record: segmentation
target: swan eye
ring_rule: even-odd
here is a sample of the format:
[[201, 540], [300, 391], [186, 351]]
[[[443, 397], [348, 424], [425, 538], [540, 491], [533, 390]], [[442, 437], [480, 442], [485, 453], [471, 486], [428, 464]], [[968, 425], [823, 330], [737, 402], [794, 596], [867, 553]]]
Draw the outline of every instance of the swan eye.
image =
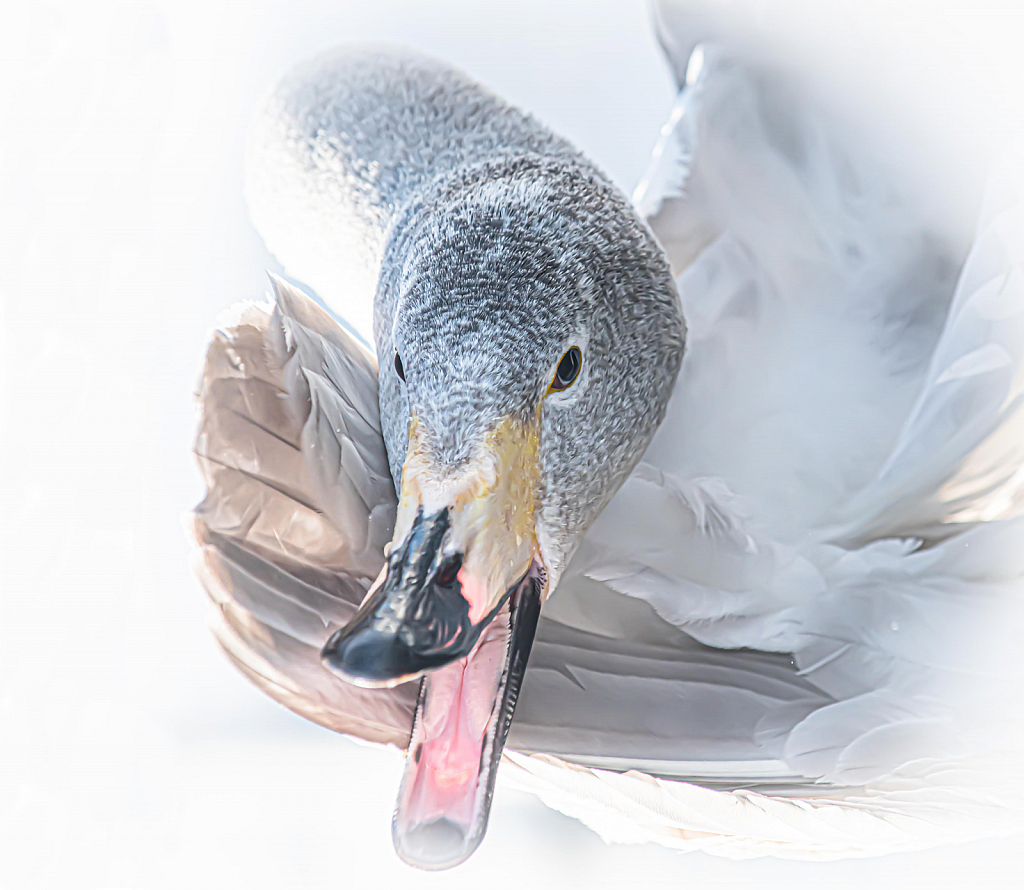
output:
[[394, 368], [400, 379], [404, 382], [406, 378], [402, 361], [398, 352], [396, 351], [394, 359]]
[[562, 356], [548, 390], [549, 393], [565, 391], [575, 382], [579, 375], [582, 365], [582, 355], [579, 347], [573, 346]]

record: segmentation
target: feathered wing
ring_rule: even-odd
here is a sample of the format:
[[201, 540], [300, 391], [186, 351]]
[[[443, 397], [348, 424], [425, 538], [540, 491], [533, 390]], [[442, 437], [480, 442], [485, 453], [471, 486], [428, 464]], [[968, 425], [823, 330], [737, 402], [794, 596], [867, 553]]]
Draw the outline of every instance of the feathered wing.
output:
[[723, 791], [704, 786], [658, 778], [635, 771], [618, 773], [571, 764], [543, 755], [528, 756], [509, 751], [502, 778], [517, 788], [535, 793], [551, 807], [583, 821], [607, 841], [623, 843], [655, 842], [684, 851], [699, 850], [737, 860], [767, 855], [796, 859], [825, 860], [868, 857], [923, 849], [943, 843], [961, 842], [1019, 831], [1024, 823], [1020, 811], [1013, 812], [995, 801], [1014, 800], [1023, 790], [1018, 782], [994, 782], [990, 763], [981, 769], [972, 761], [916, 764], [906, 775], [893, 776], [886, 785], [873, 788], [798, 789], [800, 796], [767, 795], [754, 790]]
[[[730, 855], [863, 856], [1017, 829], [1023, 824], [1014, 756], [994, 750], [1018, 737], [1013, 646], [1024, 627], [1019, 589], [1024, 575], [1024, 520], [1018, 518], [1022, 465], [1019, 386], [1022, 375], [1024, 201], [1019, 168], [995, 175], [973, 246], [946, 238], [900, 185], [899, 170], [874, 157], [856, 127], [817, 101], [805, 83], [736, 50], [711, 24], [691, 36], [661, 33], [682, 88], [636, 197], [676, 270], [690, 330], [688, 351], [669, 413], [646, 457], [589, 533], [562, 586], [598, 583], [643, 601], [704, 644], [791, 653], [797, 675], [830, 700], [795, 702], [766, 717], [757, 739], [780, 741], [799, 801], [706, 790], [645, 776], [563, 767], [543, 758], [518, 758], [517, 780], [615, 840], [646, 839]], [[760, 768], [750, 748], [734, 769], [756, 787]], [[715, 774], [712, 756], [689, 767], [704, 785]], [[675, 754], [682, 761], [693, 742], [682, 736]]]
[[376, 362], [323, 311], [289, 284], [274, 278], [274, 304], [241, 306], [232, 322], [213, 334], [199, 388], [200, 425], [195, 449], [209, 492], [193, 514], [198, 572], [216, 608], [214, 632], [225, 653], [250, 680], [287, 707], [329, 728], [382, 742], [406, 745], [417, 690], [415, 684], [368, 692], [343, 682], [321, 666], [319, 651], [330, 632], [348, 621], [383, 564], [383, 547], [392, 534], [396, 500], [378, 423]]
[[845, 507], [832, 534], [862, 540], [887, 534], [942, 539], [961, 528], [985, 521], [1010, 518], [1021, 514], [1021, 489], [1024, 484], [1024, 328], [1024, 170], [1008, 156], [990, 179], [975, 239], [958, 280], [947, 319], [915, 403], [905, 419], [894, 447], [870, 484], [864, 487]]

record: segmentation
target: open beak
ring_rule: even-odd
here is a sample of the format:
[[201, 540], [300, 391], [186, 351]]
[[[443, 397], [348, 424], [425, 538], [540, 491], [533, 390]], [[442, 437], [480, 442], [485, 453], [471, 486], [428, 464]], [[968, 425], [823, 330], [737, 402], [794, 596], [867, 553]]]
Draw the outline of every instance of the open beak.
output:
[[410, 447], [403, 470], [402, 491], [395, 537], [383, 572], [351, 621], [328, 640], [321, 653], [326, 665], [345, 679], [360, 686], [390, 686], [423, 676], [406, 762], [393, 822], [393, 838], [397, 852], [405, 862], [426, 869], [444, 869], [464, 861], [480, 843], [485, 833], [496, 773], [529, 656], [546, 587], [546, 575], [536, 542], [535, 517], [539, 486], [536, 432], [514, 420], [505, 420], [485, 436], [473, 460], [456, 474], [439, 474], [421, 440], [415, 419], [410, 426]]

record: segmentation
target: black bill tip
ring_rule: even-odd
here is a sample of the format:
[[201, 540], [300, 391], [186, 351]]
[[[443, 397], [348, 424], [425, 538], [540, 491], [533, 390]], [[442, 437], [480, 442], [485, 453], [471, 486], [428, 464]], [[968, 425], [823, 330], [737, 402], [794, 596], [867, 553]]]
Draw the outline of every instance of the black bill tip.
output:
[[358, 628], [348, 634], [339, 633], [332, 636], [321, 652], [321, 659], [328, 668], [357, 685], [371, 686], [390, 685], [415, 676], [423, 670], [422, 660], [394, 634], [369, 626]]
[[504, 598], [493, 611], [475, 624], [469, 618], [469, 603], [463, 594], [459, 574], [463, 560], [463, 553], [445, 551], [444, 542], [450, 526], [449, 510], [443, 509], [426, 517], [420, 509], [406, 539], [390, 555], [384, 580], [365, 601], [349, 623], [330, 637], [320, 654], [325, 665], [348, 681], [365, 686], [392, 686], [463, 658], [471, 652], [481, 633], [504, 603]]

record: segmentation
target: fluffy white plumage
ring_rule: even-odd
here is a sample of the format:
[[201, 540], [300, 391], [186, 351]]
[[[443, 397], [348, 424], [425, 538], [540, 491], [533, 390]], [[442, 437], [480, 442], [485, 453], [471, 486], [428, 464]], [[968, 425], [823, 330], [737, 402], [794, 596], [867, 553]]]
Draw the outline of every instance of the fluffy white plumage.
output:
[[[1020, 392], [1024, 303], [1022, 171], [1007, 159], [991, 176], [972, 245], [955, 242], [904, 187], [893, 159], [874, 156], [863, 133], [817, 97], [805, 79], [713, 42], [693, 47], [684, 84], [635, 199], [673, 259], [690, 331], [689, 350], [668, 416], [646, 456], [594, 527], [576, 567], [589, 577], [651, 604], [659, 615], [709, 645], [791, 652], [800, 675], [836, 700], [827, 705], [797, 701], [760, 727], [754, 743], [784, 734], [782, 759], [794, 772], [856, 788], [825, 804], [809, 785], [799, 792], [806, 805], [735, 791], [726, 807], [708, 793], [660, 780], [577, 773], [561, 781], [550, 765], [515, 759], [532, 776], [525, 784], [612, 838], [645, 838], [732, 855], [863, 856], [1020, 827], [1021, 785], [1014, 757], [1020, 725], [1014, 648], [1022, 627]], [[753, 762], [733, 765], [737, 781], [765, 781]]]
[[[872, 855], [1015, 830], [1024, 826], [1024, 789], [1014, 757], [1021, 726], [1014, 650], [1024, 628], [1022, 364], [1024, 353], [1024, 175], [1009, 161], [993, 173], [971, 244], [932, 218], [896, 159], [883, 156], [860, 115], [831, 105], [801, 74], [744, 51], [742, 42], [695, 33], [668, 46], [690, 59], [683, 87], [635, 200], [673, 261], [690, 331], [688, 351], [668, 415], [646, 457], [593, 526], [547, 609], [502, 774], [617, 841], [656, 841], [738, 857], [768, 853], [801, 857]], [[276, 284], [276, 308], [246, 310], [211, 347], [202, 394], [204, 424], [199, 445], [211, 493], [196, 515], [208, 587], [220, 607], [219, 639], [244, 671], [279, 700], [327, 726], [394, 743], [413, 694], [374, 694], [348, 687], [320, 669], [316, 651], [330, 628], [344, 623], [378, 568], [394, 505], [376, 414], [374, 366], [349, 337], [288, 285]], [[316, 284], [316, 276], [294, 262], [288, 270]]]

